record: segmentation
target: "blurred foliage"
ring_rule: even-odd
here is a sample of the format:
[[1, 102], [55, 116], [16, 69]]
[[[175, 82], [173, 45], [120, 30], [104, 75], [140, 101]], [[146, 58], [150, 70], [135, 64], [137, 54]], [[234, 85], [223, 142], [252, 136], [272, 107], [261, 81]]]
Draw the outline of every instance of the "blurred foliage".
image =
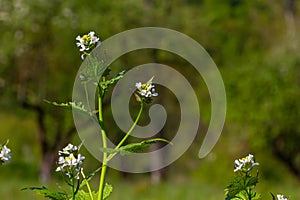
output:
[[[231, 155], [241, 154], [250, 150], [256, 152], [267, 149], [285, 163], [292, 172], [300, 177], [300, 154], [298, 143], [300, 136], [300, 127], [299, 123], [300, 113], [299, 67], [300, 63], [299, 50], [299, 17], [300, 3], [295, 3], [295, 11], [290, 18], [284, 1], [260, 0], [173, 0], [112, 1], [108, 0], [97, 1], [51, 0], [0, 0], [0, 84], [1, 128], [1, 140], [5, 140], [16, 126], [10, 125], [11, 117], [5, 118], [8, 113], [16, 119], [33, 124], [33, 115], [18, 108], [18, 99], [25, 95], [31, 102], [40, 103], [46, 108], [48, 115], [48, 127], [55, 133], [55, 126], [59, 126], [58, 121], [72, 124], [72, 119], [63, 111], [59, 112], [54, 108], [42, 103], [43, 98], [62, 102], [70, 100], [74, 78], [81, 63], [80, 54], [75, 45], [75, 36], [94, 30], [102, 40], [127, 29], [145, 26], [154, 26], [170, 28], [188, 35], [200, 43], [209, 53], [220, 69], [226, 88], [228, 103], [227, 117], [224, 137], [230, 138], [226, 151]], [[197, 90], [201, 108], [202, 124], [208, 124], [210, 116], [210, 99], [205, 84], [200, 77], [194, 75], [194, 69], [185, 61], [168, 52], [145, 50], [127, 54], [113, 63], [115, 71], [144, 63], [153, 61], [171, 65], [189, 79], [193, 87]], [[21, 122], [14, 138], [10, 138], [10, 143], [16, 146], [17, 152], [28, 154], [25, 146], [27, 141], [36, 142], [32, 132], [36, 131], [35, 125], [30, 125], [31, 130]], [[162, 102], [172, 114], [177, 112], [176, 103], [173, 99], [168, 100], [161, 98]], [[168, 124], [166, 131], [172, 132], [172, 124]], [[108, 127], [112, 129], [116, 126], [112, 122]], [[22, 134], [22, 130], [26, 131], [27, 138]], [[37, 157], [35, 145], [32, 150]], [[107, 115], [111, 115], [108, 107]], [[25, 141], [23, 146], [20, 141]]]

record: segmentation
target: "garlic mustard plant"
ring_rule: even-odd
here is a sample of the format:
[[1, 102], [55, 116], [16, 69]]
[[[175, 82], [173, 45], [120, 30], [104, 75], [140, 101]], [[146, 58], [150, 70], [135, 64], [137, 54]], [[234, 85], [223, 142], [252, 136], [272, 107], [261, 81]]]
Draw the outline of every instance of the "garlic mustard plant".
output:
[[255, 158], [251, 153], [247, 156], [236, 160], [234, 162], [235, 167], [234, 168], [235, 175], [230, 183], [225, 190], [225, 200], [238, 200], [236, 199], [247, 200], [260, 199], [261, 195], [257, 193], [254, 191], [255, 187], [258, 182], [258, 171], [254, 177], [251, 173], [252, 169], [260, 163], [255, 162]]
[[[259, 165], [259, 163], [255, 161], [255, 157], [251, 154], [249, 154], [245, 157], [234, 160], [234, 172], [235, 174], [229, 185], [225, 188], [225, 200], [250, 200], [261, 199], [261, 195], [256, 192], [255, 193], [255, 188], [258, 182], [258, 170], [257, 170], [255, 175], [251, 174], [254, 167]], [[272, 200], [289, 200], [289, 199], [278, 193], [276, 197], [271, 192], [272, 198]]]
[[[98, 123], [101, 128], [100, 133], [102, 141], [102, 147], [99, 147], [99, 153], [102, 153], [102, 164], [96, 169], [87, 175], [85, 175], [82, 165], [85, 159], [86, 158], [79, 153], [80, 147], [70, 144], [69, 144], [57, 153], [59, 156], [56, 171], [62, 173], [67, 183], [71, 188], [70, 192], [54, 192], [44, 187], [40, 188], [26, 188], [28, 189], [35, 190], [38, 194], [42, 194], [53, 199], [81, 199], [102, 200], [107, 199], [112, 191], [112, 186], [107, 183], [106, 184], [107, 168], [108, 163], [118, 154], [123, 155], [124, 151], [137, 153], [142, 151], [150, 145], [156, 142], [169, 142], [161, 138], [156, 138], [135, 143], [124, 145], [125, 142], [130, 135], [140, 119], [143, 110], [146, 103], [150, 103], [158, 94], [155, 90], [155, 85], [152, 83], [153, 77], [146, 83], [137, 82], [135, 95], [137, 100], [140, 104], [140, 109], [134, 122], [128, 131], [115, 147], [114, 149], [109, 149], [107, 146], [107, 137], [108, 133], [105, 127], [105, 120], [103, 116], [103, 100], [109, 87], [114, 84], [124, 76], [125, 71], [121, 71], [114, 76], [110, 78], [110, 67], [104, 68], [103, 67], [104, 60], [99, 61], [91, 53], [95, 48], [101, 46], [101, 41], [94, 31], [91, 31], [87, 34], [76, 37], [76, 45], [81, 53], [81, 59], [88, 59], [89, 66], [82, 70], [79, 76], [84, 92], [86, 100], [86, 104], [81, 102], [69, 102], [65, 103], [47, 102], [56, 106], [68, 108], [85, 113]], [[91, 110], [91, 106], [89, 104], [89, 92], [87, 92], [87, 84], [97, 85], [96, 94], [97, 92], [96, 110]], [[97, 174], [99, 174], [99, 184], [97, 190], [93, 190], [89, 183], [89, 181]], [[83, 188], [87, 188], [86, 192]]]

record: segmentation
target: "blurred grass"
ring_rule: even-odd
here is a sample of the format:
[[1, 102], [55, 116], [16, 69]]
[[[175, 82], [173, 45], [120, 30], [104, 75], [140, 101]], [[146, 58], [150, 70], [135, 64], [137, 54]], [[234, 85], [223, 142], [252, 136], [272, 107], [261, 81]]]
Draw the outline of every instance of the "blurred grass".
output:
[[[184, 199], [191, 200], [199, 199], [216, 200], [224, 199], [223, 192], [224, 186], [213, 183], [219, 180], [211, 179], [209, 183], [194, 179], [189, 177], [185, 180], [180, 180], [176, 175], [164, 182], [152, 185], [148, 176], [139, 176], [139, 178], [136, 177], [131, 180], [130, 176], [128, 180], [117, 179], [108, 181], [114, 186], [114, 190], [111, 196], [110, 200], [130, 200], [134, 199], [145, 200], [162, 200], [169, 199], [180, 200]], [[20, 191], [21, 188], [32, 186], [40, 186], [41, 184], [36, 180], [25, 180], [15, 177], [0, 180], [0, 191], [2, 198], [6, 200], [15, 199], [22, 199], [26, 200], [33, 199], [44, 199], [41, 197], [36, 195], [30, 191]], [[277, 183], [263, 182], [266, 180], [261, 180], [257, 190], [263, 194], [262, 199], [271, 199], [270, 192], [275, 193], [282, 193], [291, 196], [295, 200], [300, 199], [299, 188], [299, 184], [293, 181], [287, 180], [289, 181], [283, 180]], [[64, 183], [59, 181], [54, 181], [46, 186], [55, 190]], [[203, 175], [208, 176], [213, 173], [213, 169], [211, 173], [203, 173]], [[95, 184], [93, 188], [96, 188]]]

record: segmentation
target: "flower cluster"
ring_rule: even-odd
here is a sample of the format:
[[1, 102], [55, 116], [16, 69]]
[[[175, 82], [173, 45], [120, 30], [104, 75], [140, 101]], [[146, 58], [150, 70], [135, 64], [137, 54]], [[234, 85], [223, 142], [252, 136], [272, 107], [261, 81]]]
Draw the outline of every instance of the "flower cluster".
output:
[[277, 194], [277, 199], [280, 200], [290, 200], [288, 198], [284, 197], [285, 196], [281, 194]]
[[9, 148], [8, 149], [6, 145], [0, 145], [0, 164], [2, 164], [9, 161], [11, 158], [11, 150]]
[[79, 179], [79, 176], [82, 170], [82, 166], [81, 168], [82, 163], [85, 158], [85, 157], [80, 154], [78, 154], [79, 147], [75, 146], [71, 144], [68, 144], [67, 146], [60, 151], [58, 152], [59, 156], [58, 165], [59, 165], [56, 170], [57, 171], [61, 171], [65, 173], [69, 178], [74, 178]]
[[234, 172], [240, 171], [245, 172], [246, 172], [246, 173], [250, 171], [254, 166], [259, 165], [259, 163], [255, 162], [254, 156], [251, 154], [249, 154], [249, 155], [243, 158], [235, 160], [235, 167]]
[[90, 53], [96, 46], [101, 44], [99, 37], [98, 37], [94, 34], [96, 33], [92, 31], [82, 36], [77, 36], [76, 39], [77, 42], [76, 43], [77, 47], [81, 48], [79, 50], [81, 53], [82, 51], [81, 57], [82, 61], [85, 57], [85, 56], [90, 54]]
[[155, 90], [155, 86], [152, 83], [152, 79], [154, 78], [151, 78], [148, 82], [143, 84], [140, 82], [136, 83], [136, 85], [135, 85], [138, 91], [136, 92], [138, 93], [140, 97], [145, 99], [147, 103], [151, 102], [152, 98], [153, 97], [158, 96], [158, 94]]

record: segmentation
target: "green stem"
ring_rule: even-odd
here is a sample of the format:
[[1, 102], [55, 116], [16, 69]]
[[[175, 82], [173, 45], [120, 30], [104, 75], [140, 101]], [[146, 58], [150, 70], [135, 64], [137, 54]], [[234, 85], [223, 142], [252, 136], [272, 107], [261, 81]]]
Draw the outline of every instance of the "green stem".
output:
[[89, 99], [89, 95], [87, 89], [87, 83], [86, 82], [82, 83], [84, 84], [84, 87], [86, 99], [88, 108], [88, 111], [92, 111], [91, 110]]
[[74, 177], [72, 177], [72, 200], [75, 200], [75, 188], [74, 185], [75, 187]]
[[[248, 200], [249, 200], [253, 199], [251, 197], [251, 188], [247, 187], [249, 188], [246, 188], [246, 192]], [[244, 178], [244, 183], [246, 186], [246, 182], [248, 178], [250, 178], [249, 172], [246, 172], [246, 176], [245, 174], [246, 178], [245, 180]]]
[[[91, 188], [89, 184], [88, 180], [86, 180], [86, 183], [85, 183], [88, 189], [88, 190], [90, 197], [91, 200], [94, 200], [92, 193]], [[81, 173], [84, 179], [87, 177], [85, 175], [82, 170]]]
[[[142, 100], [141, 105], [141, 106], [138, 114], [134, 123], [131, 127], [127, 133], [119, 143], [114, 149], [115, 150], [119, 149], [121, 146], [126, 140], [130, 135], [133, 130], [137, 124], [137, 123], [139, 120], [141, 116], [141, 114], [143, 110], [144, 106], [144, 102]], [[115, 153], [111, 154], [107, 159], [107, 162], [111, 160], [117, 153]]]
[[[98, 200], [103, 200], [103, 196], [105, 184], [105, 180], [107, 167], [107, 153], [105, 152], [103, 152], [102, 168], [100, 178], [98, 193]], [[101, 128], [101, 132], [103, 144], [103, 147], [104, 149], [107, 148], [106, 134], [104, 126], [103, 116], [102, 105], [102, 95], [100, 95], [98, 97], [99, 121]], [[99, 94], [101, 93], [100, 87], [99, 89]]]

